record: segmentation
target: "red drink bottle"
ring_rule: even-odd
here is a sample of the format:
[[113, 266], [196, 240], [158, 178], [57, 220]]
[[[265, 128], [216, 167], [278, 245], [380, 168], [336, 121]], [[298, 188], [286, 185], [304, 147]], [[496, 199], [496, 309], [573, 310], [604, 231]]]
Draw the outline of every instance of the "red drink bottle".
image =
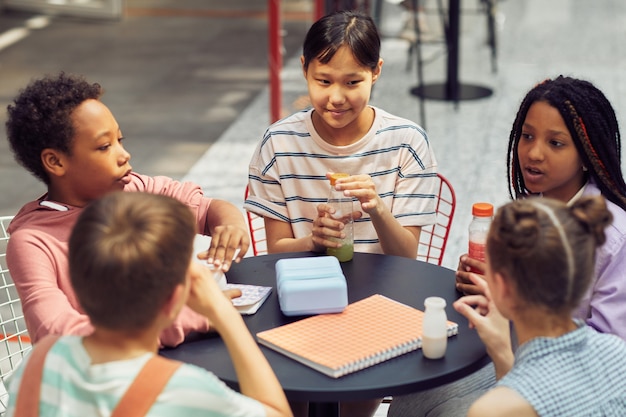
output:
[[[492, 204], [488, 203], [475, 203], [472, 208], [472, 212], [473, 218], [469, 227], [469, 243], [468, 257], [485, 262], [485, 258], [486, 242], [489, 229], [493, 216], [494, 209]], [[473, 267], [471, 272], [483, 273], [484, 271], [475, 270]]]

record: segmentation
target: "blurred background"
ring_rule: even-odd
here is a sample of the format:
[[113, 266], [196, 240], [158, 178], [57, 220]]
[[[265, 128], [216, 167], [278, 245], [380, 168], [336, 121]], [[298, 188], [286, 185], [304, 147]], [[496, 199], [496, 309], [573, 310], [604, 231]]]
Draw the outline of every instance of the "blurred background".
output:
[[[304, 0], [133, 0], [119, 1], [55, 0], [0, 0], [0, 157], [0, 215], [14, 214], [23, 204], [40, 196], [45, 188], [14, 161], [5, 138], [6, 106], [31, 79], [62, 70], [79, 73], [105, 87], [104, 100], [120, 123], [136, 172], [198, 182], [209, 196], [227, 199], [241, 207], [247, 176], [247, 164], [266, 127], [274, 120], [271, 107], [276, 98], [270, 84], [270, 6], [280, 8], [280, 26], [275, 33], [280, 42], [280, 115], [286, 115], [307, 105], [306, 87], [299, 64], [300, 47], [305, 34], [321, 7], [363, 7], [374, 17], [383, 36], [383, 72], [374, 89], [371, 104], [425, 125], [442, 173], [453, 183], [457, 196], [457, 210], [443, 265], [454, 269], [459, 255], [465, 251], [473, 201], [488, 201], [498, 205], [509, 200], [506, 179], [506, 146], [511, 125], [522, 97], [536, 82], [562, 74], [588, 79], [601, 88], [614, 105], [621, 125], [625, 126], [626, 108], [626, 24], [626, 3], [621, 0], [422, 0], [418, 2], [397, 0], [324, 1]], [[476, 87], [483, 97], [439, 98], [419, 98], [414, 88], [438, 87], [449, 82], [451, 69], [455, 70], [459, 87]], [[451, 6], [460, 4], [457, 44], [451, 42]]]

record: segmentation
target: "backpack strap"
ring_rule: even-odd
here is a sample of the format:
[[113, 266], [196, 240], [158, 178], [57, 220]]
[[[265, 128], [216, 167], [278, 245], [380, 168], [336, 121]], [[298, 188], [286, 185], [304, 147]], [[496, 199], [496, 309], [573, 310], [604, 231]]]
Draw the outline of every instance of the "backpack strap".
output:
[[182, 362], [171, 360], [155, 355], [148, 360], [117, 405], [110, 417], [145, 416], [148, 412], [168, 382], [171, 377], [182, 364]]
[[22, 377], [17, 395], [14, 417], [35, 417], [39, 416], [39, 402], [44, 363], [48, 352], [60, 336], [56, 335], [48, 335], [38, 341], [31, 352], [29, 359], [23, 372]]
[[[171, 377], [182, 364], [182, 362], [170, 360], [156, 355], [150, 358], [142, 368], [113, 411], [110, 417], [145, 416]], [[32, 351], [23, 373], [17, 397], [14, 417], [37, 417], [39, 413], [39, 403], [44, 364], [47, 353], [60, 336], [54, 335], [48, 335], [40, 340]]]

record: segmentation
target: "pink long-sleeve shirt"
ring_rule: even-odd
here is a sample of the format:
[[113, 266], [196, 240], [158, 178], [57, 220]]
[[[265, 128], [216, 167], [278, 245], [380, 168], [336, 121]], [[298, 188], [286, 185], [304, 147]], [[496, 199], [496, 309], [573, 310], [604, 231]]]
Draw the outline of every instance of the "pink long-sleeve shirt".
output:
[[[7, 249], [7, 264], [21, 300], [27, 327], [33, 342], [48, 334], [73, 335], [89, 335], [93, 329], [89, 319], [80, 306], [70, 281], [68, 259], [68, 243], [71, 231], [83, 208], [66, 206], [67, 210], [54, 208], [42, 204], [46, 196], [28, 203], [20, 210], [11, 223], [8, 230], [10, 237]], [[167, 195], [178, 199], [189, 206], [195, 215], [200, 233], [209, 234], [206, 219], [211, 200], [204, 196], [199, 186], [191, 183], [181, 183], [166, 177], [150, 177], [132, 173], [132, 181], [123, 189], [127, 191], [139, 191]], [[190, 331], [207, 332], [209, 327], [207, 319], [185, 306], [174, 323], [161, 334], [160, 341], [163, 346], [175, 346], [181, 343]]]

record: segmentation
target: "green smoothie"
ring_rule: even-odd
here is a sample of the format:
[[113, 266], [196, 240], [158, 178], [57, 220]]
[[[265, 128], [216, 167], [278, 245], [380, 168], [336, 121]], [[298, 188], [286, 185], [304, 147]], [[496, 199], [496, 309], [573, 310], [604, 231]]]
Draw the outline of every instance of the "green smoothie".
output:
[[327, 248], [327, 255], [335, 256], [340, 262], [346, 262], [352, 260], [354, 251], [354, 247], [352, 243], [348, 243], [350, 244], [345, 244], [339, 248]]

